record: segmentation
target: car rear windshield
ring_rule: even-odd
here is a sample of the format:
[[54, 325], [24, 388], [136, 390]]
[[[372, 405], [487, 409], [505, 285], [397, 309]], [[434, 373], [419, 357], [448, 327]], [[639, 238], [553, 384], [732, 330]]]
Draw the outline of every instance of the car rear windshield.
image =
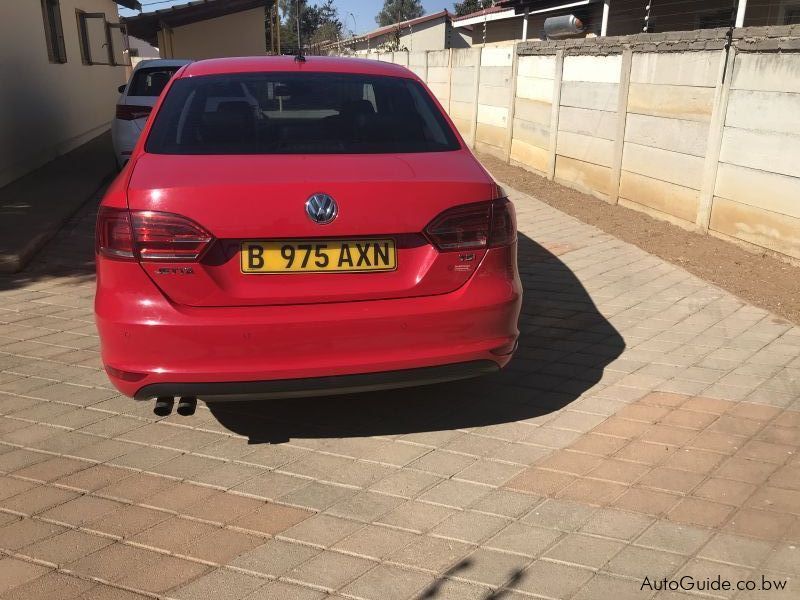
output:
[[181, 78], [172, 85], [157, 115], [146, 144], [146, 152], [161, 154], [337, 154], [435, 152], [456, 150], [460, 147], [456, 137], [441, 112], [421, 85], [412, 79], [380, 76], [326, 73], [249, 73]]
[[153, 67], [151, 68], [140, 68], [134, 74], [127, 92], [127, 96], [159, 96], [170, 79], [180, 67]]

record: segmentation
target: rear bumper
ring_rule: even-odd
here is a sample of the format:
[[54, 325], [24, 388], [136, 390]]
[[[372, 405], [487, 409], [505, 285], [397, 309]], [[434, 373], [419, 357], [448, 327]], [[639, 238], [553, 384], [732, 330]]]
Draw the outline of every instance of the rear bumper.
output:
[[499, 364], [492, 360], [478, 360], [468, 362], [428, 367], [351, 375], [344, 375], [299, 379], [235, 382], [171, 383], [158, 383], [147, 385], [136, 392], [135, 399], [142, 400], [163, 396], [178, 397], [197, 397], [207, 400], [243, 400], [305, 397], [364, 392], [432, 384], [465, 379], [499, 371]]
[[112, 134], [112, 143], [117, 162], [120, 166], [130, 159], [131, 154], [138, 141], [141, 131], [132, 121], [124, 121], [116, 118], [112, 120], [111, 132]]
[[521, 286], [516, 272], [514, 248], [490, 250], [470, 280], [455, 292], [434, 296], [373, 301], [283, 306], [196, 308], [174, 305], [163, 296], [138, 264], [98, 259], [98, 286], [95, 307], [103, 360], [112, 383], [125, 395], [140, 398], [169, 395], [273, 397], [387, 388], [465, 378], [502, 367], [509, 361], [518, 336], [517, 322], [521, 304]]

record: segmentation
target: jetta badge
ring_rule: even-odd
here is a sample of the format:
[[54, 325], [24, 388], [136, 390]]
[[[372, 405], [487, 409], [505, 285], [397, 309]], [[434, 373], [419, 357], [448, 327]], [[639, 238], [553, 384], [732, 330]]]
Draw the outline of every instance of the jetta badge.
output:
[[305, 204], [306, 212], [310, 219], [316, 223], [321, 224], [327, 224], [333, 221], [336, 217], [338, 213], [338, 207], [334, 199], [329, 195], [322, 193], [316, 193], [309, 197]]

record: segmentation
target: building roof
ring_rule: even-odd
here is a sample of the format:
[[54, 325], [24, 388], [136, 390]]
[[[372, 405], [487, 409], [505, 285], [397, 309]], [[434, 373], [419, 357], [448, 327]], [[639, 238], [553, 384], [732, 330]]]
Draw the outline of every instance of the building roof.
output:
[[242, 57], [207, 59], [190, 63], [182, 73], [183, 77], [238, 73], [277, 72], [317, 72], [348, 73], [372, 75], [381, 75], [410, 78], [416, 77], [410, 70], [393, 63], [368, 59], [318, 56], [307, 56], [303, 62], [291, 56], [260, 56], [258, 57]]
[[398, 28], [403, 29], [408, 28], [441, 18], [449, 19], [451, 16], [448, 10], [445, 9], [439, 12], [404, 21], [399, 23], [381, 27], [365, 34], [348, 38], [341, 40], [342, 45], [371, 39], [382, 36], [397, 30]]
[[471, 20], [493, 14], [504, 12], [512, 12], [514, 11], [499, 5], [495, 5], [464, 15], [452, 17], [454, 25], [459, 26], [458, 23], [465, 20]]
[[137, 0], [115, 0], [117, 4], [129, 9], [134, 10], [141, 10], [141, 3]]
[[126, 25], [129, 34], [143, 39], [152, 44], [157, 44], [157, 32], [165, 25], [169, 27], [176, 27], [256, 8], [262, 8], [266, 5], [264, 0], [196, 0], [187, 3], [153, 11], [130, 17], [125, 17], [120, 20]]

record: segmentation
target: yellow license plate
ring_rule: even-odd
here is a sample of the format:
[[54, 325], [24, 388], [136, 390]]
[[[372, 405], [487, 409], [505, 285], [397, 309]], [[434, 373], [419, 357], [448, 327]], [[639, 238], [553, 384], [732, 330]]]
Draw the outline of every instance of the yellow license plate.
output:
[[397, 269], [395, 240], [387, 239], [355, 240], [318, 240], [245, 241], [241, 245], [240, 261], [242, 273], [249, 274], [324, 272], [365, 272], [388, 271]]

